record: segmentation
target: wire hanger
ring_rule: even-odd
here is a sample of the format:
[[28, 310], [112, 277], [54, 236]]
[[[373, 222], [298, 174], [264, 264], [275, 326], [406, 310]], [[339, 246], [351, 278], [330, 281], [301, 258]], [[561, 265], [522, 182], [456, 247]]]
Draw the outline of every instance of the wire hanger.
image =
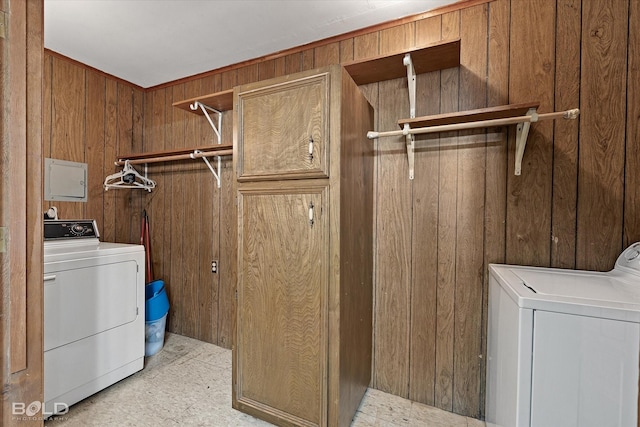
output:
[[145, 169], [145, 176], [140, 175], [130, 164], [128, 160], [126, 160], [122, 171], [113, 174], [106, 177], [104, 183], [105, 192], [110, 188], [137, 188], [144, 189], [150, 192], [156, 186], [156, 182], [146, 177], [146, 166]]

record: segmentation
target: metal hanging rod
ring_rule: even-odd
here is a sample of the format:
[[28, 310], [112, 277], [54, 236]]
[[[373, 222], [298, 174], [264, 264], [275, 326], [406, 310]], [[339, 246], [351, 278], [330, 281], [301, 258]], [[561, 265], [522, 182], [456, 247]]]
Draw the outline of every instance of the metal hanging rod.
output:
[[[233, 151], [232, 149], [227, 149], [225, 150], [203, 152], [199, 150], [195, 150], [191, 153], [174, 155], [170, 155], [153, 157], [130, 160], [127, 163], [134, 165], [134, 164], [155, 163], [190, 159], [203, 158], [217, 156], [231, 155]], [[115, 165], [119, 166], [123, 166], [127, 160], [120, 160], [115, 162]]]
[[367, 138], [371, 139], [383, 137], [401, 136], [411, 134], [424, 134], [462, 130], [486, 127], [492, 127], [516, 124], [526, 122], [530, 123], [543, 120], [563, 118], [568, 119], [574, 119], [578, 117], [579, 113], [579, 109], [572, 109], [567, 111], [537, 114], [528, 114], [524, 116], [520, 116], [500, 119], [487, 120], [464, 123], [451, 124], [417, 128], [407, 128], [400, 130], [381, 132], [377, 132], [371, 131], [367, 133]]

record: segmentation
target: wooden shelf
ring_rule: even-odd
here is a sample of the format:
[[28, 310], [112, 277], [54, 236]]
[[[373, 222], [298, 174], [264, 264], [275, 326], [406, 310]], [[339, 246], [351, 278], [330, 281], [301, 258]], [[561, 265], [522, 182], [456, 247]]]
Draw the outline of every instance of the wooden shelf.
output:
[[423, 47], [351, 62], [343, 65], [358, 86], [359, 85], [399, 78], [407, 76], [407, 70], [403, 62], [403, 58], [407, 53], [411, 55], [416, 74], [424, 73], [460, 66], [460, 38], [455, 40], [440, 42]]
[[536, 109], [540, 106], [538, 102], [513, 104], [465, 111], [427, 116], [398, 120], [398, 126], [402, 129], [406, 123], [411, 128], [419, 128], [446, 125], [475, 122], [488, 120], [501, 119], [523, 116], [532, 108]]
[[193, 103], [197, 101], [211, 108], [221, 111], [233, 110], [233, 89], [226, 90], [181, 101], [173, 102], [173, 106], [195, 114], [204, 115], [201, 109], [192, 110], [190, 107]]

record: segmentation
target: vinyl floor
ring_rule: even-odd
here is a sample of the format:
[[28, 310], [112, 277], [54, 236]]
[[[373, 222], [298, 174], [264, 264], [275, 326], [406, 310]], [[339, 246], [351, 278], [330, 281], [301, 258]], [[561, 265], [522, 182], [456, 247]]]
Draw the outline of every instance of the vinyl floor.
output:
[[[179, 335], [167, 333], [164, 347], [155, 355], [145, 359], [145, 369], [72, 406], [67, 413], [45, 421], [46, 427], [85, 427], [89, 426], [112, 427], [134, 426], [138, 427], [155, 426], [210, 426], [217, 427], [272, 426], [270, 424], [235, 410], [231, 406], [231, 351], [214, 345]], [[444, 411], [369, 388], [352, 423], [352, 427], [485, 427], [484, 422]]]

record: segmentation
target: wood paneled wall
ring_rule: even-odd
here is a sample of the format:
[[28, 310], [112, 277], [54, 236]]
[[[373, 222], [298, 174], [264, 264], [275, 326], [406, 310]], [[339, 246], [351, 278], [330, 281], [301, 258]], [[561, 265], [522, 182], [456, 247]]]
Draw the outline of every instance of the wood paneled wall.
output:
[[[222, 186], [219, 190], [204, 163], [188, 161], [149, 166], [149, 172], [159, 185], [150, 195], [124, 191], [102, 192], [101, 184], [117, 152], [164, 149], [213, 143], [213, 133], [203, 118], [171, 107], [172, 102], [246, 83], [338, 62], [342, 63], [447, 39], [461, 38], [461, 66], [418, 76], [418, 115], [464, 110], [510, 103], [540, 101], [540, 113], [579, 107], [582, 113], [578, 121], [539, 122], [532, 126], [520, 176], [514, 176], [515, 128], [509, 127], [418, 137], [415, 179], [410, 182], [402, 139], [385, 138], [371, 143], [376, 145], [374, 254], [375, 272], [373, 387], [465, 415], [483, 417], [488, 263], [507, 263], [607, 271], [625, 246], [640, 239], [640, 86], [640, 7], [636, 0], [604, 0], [597, 2], [574, 0], [497, 0], [467, 3], [469, 7], [417, 19], [288, 52], [142, 92], [47, 55], [45, 128], [50, 130], [50, 152], [53, 157], [89, 161], [92, 178], [90, 201], [84, 205], [65, 205], [61, 215], [93, 217], [101, 220], [104, 240], [137, 242], [140, 211], [146, 208], [151, 217], [154, 276], [166, 280], [171, 304], [168, 330], [231, 347], [232, 303], [235, 291], [236, 211], [231, 159], [223, 161]], [[396, 129], [396, 120], [409, 115], [405, 78], [360, 87], [376, 110], [376, 130]], [[231, 113], [223, 117], [223, 141], [232, 142]], [[212, 259], [219, 260], [219, 274], [210, 273]]]
[[143, 195], [137, 191], [104, 191], [103, 184], [105, 177], [121, 169], [115, 166], [116, 154], [138, 152], [143, 149], [143, 91], [125, 82], [121, 82], [47, 51], [44, 57], [43, 90], [43, 157], [88, 163], [88, 199], [86, 203], [70, 202], [44, 202], [45, 209], [53, 205], [57, 206], [59, 217], [63, 219], [74, 219], [85, 218], [96, 219], [102, 240], [109, 242], [140, 243], [140, 214]]

